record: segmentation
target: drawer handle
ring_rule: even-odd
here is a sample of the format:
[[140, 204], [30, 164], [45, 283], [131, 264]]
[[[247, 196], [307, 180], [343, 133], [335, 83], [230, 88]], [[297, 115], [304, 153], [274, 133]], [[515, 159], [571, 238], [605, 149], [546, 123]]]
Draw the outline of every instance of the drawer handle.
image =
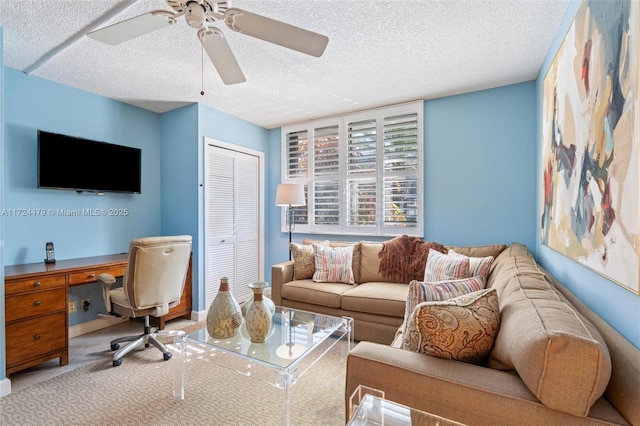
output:
[[34, 282], [34, 287], [38, 287], [41, 286], [41, 282]]
[[96, 277], [95, 273], [92, 273], [87, 276], [90, 278], [94, 278]]
[[40, 306], [41, 304], [41, 302], [39, 301], [35, 301], [34, 304], [34, 306]]
[[35, 336], [34, 334], [34, 340], [38, 340], [42, 337], [41, 336], [40, 334], [36, 334]]

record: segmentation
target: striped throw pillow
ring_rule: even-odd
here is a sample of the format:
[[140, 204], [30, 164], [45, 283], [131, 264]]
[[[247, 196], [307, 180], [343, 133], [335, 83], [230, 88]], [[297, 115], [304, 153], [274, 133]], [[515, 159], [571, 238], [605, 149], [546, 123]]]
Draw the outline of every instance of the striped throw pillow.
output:
[[406, 326], [409, 317], [413, 312], [417, 305], [424, 302], [437, 301], [441, 301], [450, 299], [481, 290], [485, 288], [485, 282], [483, 276], [475, 276], [473, 277], [453, 280], [434, 282], [422, 282], [414, 280], [409, 283], [409, 288], [406, 302], [404, 320], [403, 326]]
[[430, 249], [429, 252], [425, 269], [424, 282], [433, 282], [466, 278], [470, 276], [469, 265], [470, 262], [468, 257], [452, 256]]
[[[484, 277], [485, 281], [487, 281], [491, 266], [494, 260], [494, 256], [490, 256], [486, 257], [469, 257], [469, 276], [475, 276], [479, 275]], [[455, 251], [451, 249], [448, 251], [448, 255], [453, 256], [457, 256], [468, 257], [466, 256], [455, 252]]]
[[317, 244], [313, 244], [315, 256], [315, 271], [313, 275], [313, 281], [318, 282], [346, 283], [350, 284], [354, 284], [354, 277], [352, 268], [353, 246], [337, 247], [330, 247]]

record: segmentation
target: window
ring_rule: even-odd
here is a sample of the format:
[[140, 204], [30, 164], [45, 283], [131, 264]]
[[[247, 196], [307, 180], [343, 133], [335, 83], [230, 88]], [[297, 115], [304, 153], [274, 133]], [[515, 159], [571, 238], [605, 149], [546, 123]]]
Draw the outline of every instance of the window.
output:
[[[294, 208], [295, 231], [307, 233], [391, 236], [406, 234], [422, 236], [422, 212], [423, 160], [422, 155], [423, 133], [422, 101], [356, 113], [345, 116], [282, 127], [283, 165], [283, 182], [304, 183], [307, 202], [306, 206]], [[282, 221], [284, 227], [284, 211]]]

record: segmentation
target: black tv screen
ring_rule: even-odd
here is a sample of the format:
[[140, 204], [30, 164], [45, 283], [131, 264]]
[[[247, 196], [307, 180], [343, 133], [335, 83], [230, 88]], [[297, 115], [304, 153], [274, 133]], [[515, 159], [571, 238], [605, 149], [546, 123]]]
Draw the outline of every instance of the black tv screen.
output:
[[80, 191], [110, 192], [141, 193], [141, 149], [58, 134], [39, 130], [38, 135], [38, 188], [66, 189]]

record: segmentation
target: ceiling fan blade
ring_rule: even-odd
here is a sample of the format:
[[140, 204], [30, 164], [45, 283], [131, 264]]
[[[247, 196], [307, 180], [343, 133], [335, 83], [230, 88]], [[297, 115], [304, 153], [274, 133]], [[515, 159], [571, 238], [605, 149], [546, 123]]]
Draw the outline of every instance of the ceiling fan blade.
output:
[[87, 34], [90, 37], [98, 41], [111, 45], [116, 45], [129, 40], [156, 30], [170, 25], [176, 21], [171, 12], [164, 11], [152, 11], [94, 31]]
[[235, 8], [230, 8], [224, 14], [225, 24], [232, 30], [303, 53], [317, 57], [322, 55], [328, 43], [328, 37], [317, 33], [294, 26], [256, 14]]
[[222, 80], [226, 85], [230, 85], [245, 82], [246, 79], [227, 41], [219, 30], [215, 28], [210, 28], [199, 33], [199, 37], [211, 61], [216, 69]]

